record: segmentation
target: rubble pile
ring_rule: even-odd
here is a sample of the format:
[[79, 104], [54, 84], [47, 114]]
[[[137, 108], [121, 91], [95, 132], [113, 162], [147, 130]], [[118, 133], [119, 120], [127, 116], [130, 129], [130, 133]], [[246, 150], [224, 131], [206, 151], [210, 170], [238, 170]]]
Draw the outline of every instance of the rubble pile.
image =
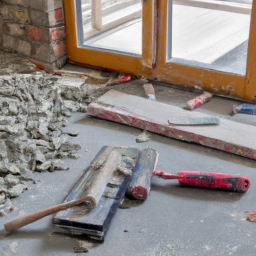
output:
[[76, 133], [66, 134], [61, 128], [67, 125], [66, 117], [71, 116], [72, 111], [78, 111], [85, 112], [86, 106], [81, 103], [83, 100], [81, 95], [86, 95], [86, 93], [79, 93], [80, 87], [74, 92], [70, 92], [67, 87], [59, 84], [57, 76], [29, 75], [16, 75], [14, 76], [0, 76], [0, 211], [4, 206], [7, 197], [15, 197], [22, 193], [27, 187], [26, 180], [33, 180], [31, 175], [33, 171], [41, 172], [46, 170], [51, 171], [58, 169], [67, 169], [62, 166], [60, 159], [69, 158], [78, 158], [77, 150], [80, 149], [80, 145], [70, 142], [71, 136], [79, 135]]

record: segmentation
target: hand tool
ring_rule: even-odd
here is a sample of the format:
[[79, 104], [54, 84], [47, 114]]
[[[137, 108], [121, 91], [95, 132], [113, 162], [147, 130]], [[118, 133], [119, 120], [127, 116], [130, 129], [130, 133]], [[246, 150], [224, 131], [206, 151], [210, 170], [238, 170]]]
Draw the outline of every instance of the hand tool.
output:
[[250, 186], [250, 181], [248, 177], [217, 173], [205, 172], [185, 171], [181, 171], [177, 174], [170, 174], [156, 168], [157, 163], [158, 159], [158, 153], [153, 149], [147, 148], [149, 149], [140, 150], [137, 162], [136, 163], [132, 180], [126, 192], [126, 194], [138, 200], [146, 200], [150, 191], [151, 185], [152, 176], [157, 176], [164, 179], [178, 179], [179, 183], [186, 185], [206, 188], [210, 188], [221, 189], [238, 192], [244, 192], [248, 190]]
[[66, 209], [74, 206], [79, 205], [84, 203], [88, 211], [96, 207], [113, 173], [117, 168], [120, 163], [122, 158], [120, 154], [116, 151], [112, 151], [106, 159], [100, 158], [92, 167], [93, 171], [90, 173], [91, 175], [86, 181], [86, 183], [81, 183], [79, 188], [78, 186], [71, 196], [72, 196], [72, 200], [49, 208], [32, 213], [28, 214], [24, 216], [18, 217], [8, 222], [4, 225], [6, 231], [11, 232], [47, 216]]
[[133, 176], [129, 186], [126, 192], [127, 195], [132, 197], [138, 200], [145, 200], [148, 196], [151, 187], [151, 183], [152, 175], [153, 171], [156, 167], [158, 159], [158, 154], [154, 149], [148, 148], [146, 149], [140, 150], [139, 153], [137, 161], [133, 172]]
[[178, 179], [179, 183], [184, 185], [200, 187], [207, 188], [221, 189], [238, 192], [244, 192], [248, 190], [250, 186], [250, 182], [249, 177], [226, 174], [208, 172], [188, 171], [181, 171], [176, 174], [170, 174], [163, 171], [159, 169], [155, 169], [152, 175], [165, 179]]
[[[94, 166], [101, 159], [108, 155], [112, 150], [116, 151], [122, 156], [122, 160], [116, 171], [114, 171], [109, 182], [105, 188], [105, 190], [99, 202], [97, 207], [87, 212], [83, 204], [57, 213], [52, 219], [53, 227], [53, 231], [59, 233], [73, 235], [82, 237], [82, 239], [87, 238], [99, 241], [104, 241], [105, 236], [113, 218], [126, 191], [132, 178], [133, 170], [138, 157], [139, 149], [127, 147], [122, 147], [104, 146], [96, 156], [91, 165]], [[71, 199], [78, 191], [82, 189], [83, 184], [87, 183], [88, 173], [95, 171], [91, 167], [87, 167], [82, 173], [81, 177], [70, 191], [64, 201], [65, 202]]]
[[172, 118], [168, 119], [168, 123], [171, 125], [189, 125], [193, 126], [198, 125], [219, 125], [220, 123], [220, 119], [216, 117], [211, 116], [207, 117], [195, 117], [181, 116], [177, 118]]

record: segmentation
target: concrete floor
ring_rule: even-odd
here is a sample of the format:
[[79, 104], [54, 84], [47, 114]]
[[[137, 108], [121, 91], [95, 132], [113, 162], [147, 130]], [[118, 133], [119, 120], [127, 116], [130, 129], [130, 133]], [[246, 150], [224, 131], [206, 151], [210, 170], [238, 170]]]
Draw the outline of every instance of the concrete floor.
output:
[[[256, 165], [255, 161], [201, 146], [175, 140], [158, 135], [150, 133], [151, 141], [138, 145], [135, 140], [142, 130], [111, 122], [88, 117], [81, 113], [74, 113], [69, 120], [69, 124], [65, 129], [77, 129], [81, 131], [80, 135], [72, 140], [81, 144], [80, 158], [76, 160], [65, 160], [66, 164], [71, 167], [69, 171], [62, 171], [35, 173], [37, 184], [30, 184], [29, 189], [20, 196], [12, 200], [15, 210], [7, 216], [0, 218], [1, 225], [0, 236], [0, 256], [18, 255], [59, 256], [74, 255], [73, 249], [80, 240], [89, 251], [89, 255], [100, 255], [137, 256], [144, 255], [155, 256], [176, 255], [180, 256], [203, 255], [255, 255], [256, 246], [254, 242], [255, 224], [246, 221], [245, 210], [255, 210], [256, 174], [255, 169]], [[112, 222], [104, 243], [100, 244], [85, 241], [81, 239], [53, 233], [50, 216], [10, 234], [6, 233], [3, 228], [3, 224], [17, 216], [45, 208], [60, 203], [81, 172], [90, 162], [103, 145], [129, 146], [138, 148], [151, 147], [157, 150], [160, 154], [158, 167], [166, 171], [175, 173], [181, 170], [213, 171], [247, 176], [252, 180], [251, 188], [244, 194], [240, 194], [223, 191], [183, 187], [179, 186], [177, 181], [166, 181], [154, 177], [149, 198], [146, 202], [139, 206], [128, 209], [118, 209]], [[155, 84], [157, 99], [167, 103], [182, 106], [189, 99], [193, 98], [196, 94], [192, 92], [183, 91], [168, 87], [163, 84]], [[231, 111], [233, 105], [241, 102], [219, 97], [215, 97], [212, 101], [197, 110], [218, 115], [228, 115]], [[142, 81], [136, 80], [126, 84], [115, 86], [114, 89], [145, 97], [143, 92]]]

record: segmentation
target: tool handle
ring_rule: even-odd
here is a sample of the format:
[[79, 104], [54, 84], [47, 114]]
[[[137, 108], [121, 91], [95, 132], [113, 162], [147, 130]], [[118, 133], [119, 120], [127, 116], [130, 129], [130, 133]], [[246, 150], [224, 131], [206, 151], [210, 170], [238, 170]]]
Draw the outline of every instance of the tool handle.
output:
[[156, 169], [153, 171], [153, 175], [156, 176], [160, 177], [158, 178], [169, 179], [181, 179], [184, 177], [182, 176], [177, 174], [173, 174], [167, 173], [163, 171], [160, 169]]
[[85, 201], [78, 200], [74, 200], [61, 204], [45, 209], [32, 213], [19, 217], [16, 218], [4, 224], [5, 229], [7, 232], [11, 232], [16, 230], [22, 227], [34, 222], [47, 216], [53, 214], [62, 210], [64, 210], [73, 206], [81, 204], [81, 203]]
[[248, 190], [250, 186], [250, 180], [248, 177], [242, 176], [233, 175], [217, 173], [206, 172], [186, 171], [181, 171], [177, 174], [183, 176], [183, 179], [179, 179], [179, 183], [182, 184], [199, 187], [210, 188], [222, 189], [239, 192], [244, 192]]

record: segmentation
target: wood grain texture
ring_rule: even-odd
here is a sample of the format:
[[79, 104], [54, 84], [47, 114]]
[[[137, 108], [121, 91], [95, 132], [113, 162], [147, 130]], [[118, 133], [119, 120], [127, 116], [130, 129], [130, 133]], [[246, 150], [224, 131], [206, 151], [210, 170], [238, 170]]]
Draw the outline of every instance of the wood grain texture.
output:
[[5, 230], [8, 232], [12, 232], [22, 227], [41, 219], [45, 217], [60, 211], [80, 204], [86, 202], [90, 202], [90, 209], [92, 205], [93, 207], [94, 205], [94, 199], [90, 197], [79, 200], [75, 200], [71, 201], [58, 205], [42, 210], [32, 213], [28, 214], [24, 216], [18, 217], [4, 224]]

